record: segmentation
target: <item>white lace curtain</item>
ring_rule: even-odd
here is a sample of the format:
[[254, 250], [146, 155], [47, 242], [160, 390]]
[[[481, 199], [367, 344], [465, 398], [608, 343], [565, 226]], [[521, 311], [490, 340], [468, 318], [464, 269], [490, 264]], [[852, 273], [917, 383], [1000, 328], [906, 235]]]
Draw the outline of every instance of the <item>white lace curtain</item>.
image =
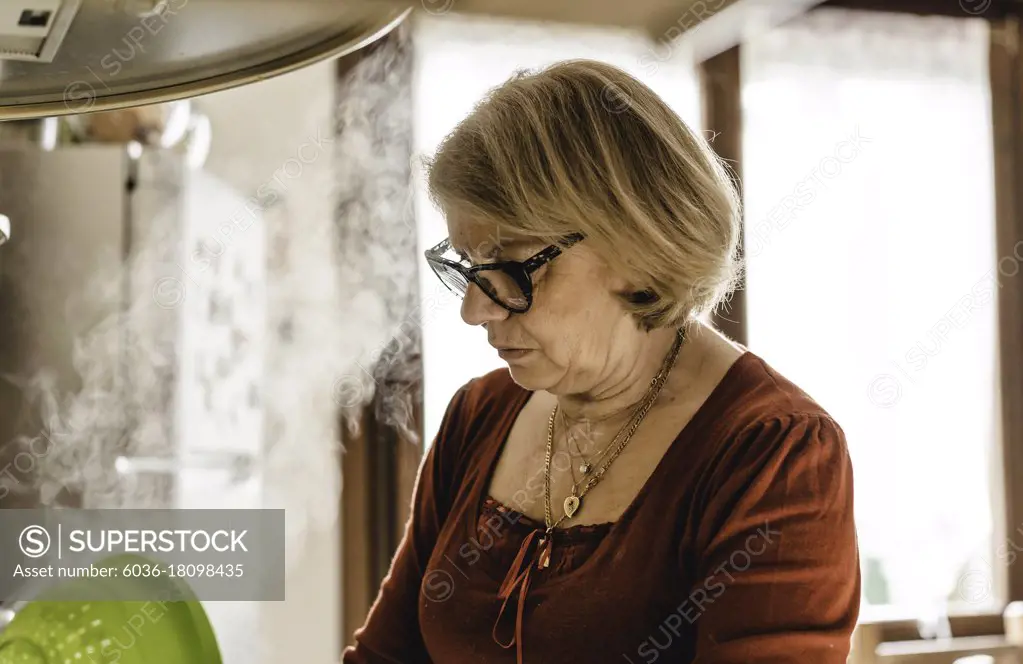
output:
[[746, 62], [743, 74], [751, 81], [766, 77], [793, 76], [808, 82], [810, 77], [832, 81], [837, 78], [866, 76], [920, 83], [922, 75], [928, 79], [956, 80], [965, 84], [986, 83], [987, 27], [983, 20], [920, 16], [837, 9], [822, 9], [805, 14], [796, 20], [757, 35], [744, 44]]
[[983, 21], [831, 10], [815, 12], [752, 40], [743, 50], [745, 134], [744, 173], [747, 212], [748, 296], [751, 347], [827, 407], [847, 432], [856, 474], [857, 514], [868, 604], [887, 604], [913, 612], [951, 601], [973, 608], [995, 600], [990, 462], [996, 447], [996, 272], [987, 26]]

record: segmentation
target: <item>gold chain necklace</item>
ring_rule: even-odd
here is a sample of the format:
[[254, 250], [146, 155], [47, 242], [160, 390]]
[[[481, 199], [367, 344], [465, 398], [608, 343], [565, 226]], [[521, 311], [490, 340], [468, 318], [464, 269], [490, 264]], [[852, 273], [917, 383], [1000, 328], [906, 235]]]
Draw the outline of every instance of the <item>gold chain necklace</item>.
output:
[[[544, 469], [545, 522], [546, 530], [538, 545], [541, 551], [538, 566], [545, 569], [549, 564], [552, 536], [555, 529], [567, 518], [572, 518], [581, 507], [583, 497], [600, 482], [607, 470], [624, 449], [649, 411], [664, 385], [685, 339], [685, 329], [680, 327], [672, 347], [658, 373], [654, 378], [636, 413], [616, 435], [609, 446], [615, 445], [610, 455], [592, 475], [584, 474], [585, 483], [580, 486], [581, 481], [574, 483], [570, 494], [563, 503], [564, 514], [557, 520], [553, 522], [550, 490], [551, 486], [551, 475], [550, 471], [553, 446], [553, 432], [555, 419], [558, 409], [556, 404], [548, 420], [547, 440]], [[606, 450], [598, 456], [604, 457]]]
[[[585, 454], [576, 441], [576, 437], [572, 435], [571, 428], [562, 410], [561, 417], [562, 425], [566, 432], [566, 440], [568, 444], [575, 448], [575, 454], [581, 462], [577, 469], [584, 475], [588, 475], [597, 463], [601, 459], [611, 450], [615, 442], [624, 430], [626, 425], [635, 417], [642, 405], [641, 402], [632, 408], [632, 412], [626, 420], [625, 425], [622, 426], [608, 445], [597, 453], [590, 457]], [[592, 432], [592, 424], [611, 419], [611, 417], [606, 417], [591, 421], [585, 420], [587, 432], [583, 435], [589, 438], [588, 434]], [[570, 464], [572, 468], [573, 482], [577, 482], [575, 475], [576, 468]], [[570, 449], [570, 460], [572, 454]]]

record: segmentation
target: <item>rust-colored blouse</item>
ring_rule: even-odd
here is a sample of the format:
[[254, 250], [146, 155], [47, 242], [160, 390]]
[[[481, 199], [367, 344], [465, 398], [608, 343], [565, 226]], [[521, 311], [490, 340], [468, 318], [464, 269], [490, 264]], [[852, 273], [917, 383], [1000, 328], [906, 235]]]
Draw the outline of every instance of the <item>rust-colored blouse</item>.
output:
[[424, 459], [406, 533], [366, 623], [342, 658], [344, 664], [415, 663], [554, 663], [845, 664], [859, 607], [860, 574], [853, 514], [853, 476], [843, 432], [823, 408], [752, 352], [743, 354], [676, 439], [634, 501], [615, 523], [572, 527], [556, 532], [548, 566], [536, 565], [542, 525], [489, 498], [485, 491], [512, 424], [530, 396], [501, 369], [469, 382], [452, 399], [435, 442]]

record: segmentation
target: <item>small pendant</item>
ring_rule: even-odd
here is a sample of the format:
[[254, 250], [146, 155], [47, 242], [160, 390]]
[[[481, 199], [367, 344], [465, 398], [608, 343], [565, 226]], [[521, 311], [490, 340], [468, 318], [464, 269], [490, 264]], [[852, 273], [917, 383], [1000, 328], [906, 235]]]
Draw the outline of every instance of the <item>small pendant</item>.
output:
[[578, 510], [580, 506], [580, 497], [573, 495], [571, 495], [564, 500], [564, 510], [567, 518], [572, 518]]
[[584, 475], [588, 475], [592, 468], [592, 466], [587, 462], [583, 462], [579, 468], [580, 472]]
[[539, 554], [537, 564], [538, 569], [544, 569], [549, 567], [552, 546], [550, 541], [544, 537], [539, 543]]

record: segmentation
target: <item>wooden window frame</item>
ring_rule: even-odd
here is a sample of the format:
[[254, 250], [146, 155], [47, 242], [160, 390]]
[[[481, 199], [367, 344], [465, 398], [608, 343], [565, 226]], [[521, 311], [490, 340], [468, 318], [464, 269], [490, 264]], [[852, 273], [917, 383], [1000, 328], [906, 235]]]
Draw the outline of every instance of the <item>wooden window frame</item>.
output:
[[[995, 180], [997, 257], [1017, 256], [1023, 232], [1023, 53], [1023, 3], [1019, 0], [991, 0], [981, 14], [969, 14], [961, 3], [942, 0], [831, 0], [818, 5], [868, 11], [965, 18], [983, 18], [991, 23], [990, 68]], [[964, 655], [955, 649], [992, 654], [997, 662], [1023, 663], [1023, 624], [1008, 612], [949, 616], [954, 639], [941, 645], [920, 640], [915, 620], [874, 620], [861, 622], [854, 637], [852, 664], [940, 664]], [[1001, 279], [997, 302], [998, 318], [1002, 456], [1004, 513], [997, 518], [996, 542], [1023, 525], [1023, 297], [1023, 279]], [[742, 177], [742, 137], [740, 45], [736, 45], [699, 63], [704, 109], [704, 127], [713, 138], [711, 144], [738, 176]], [[743, 282], [725, 310], [716, 316], [714, 323], [738, 343], [748, 343], [746, 300]], [[997, 582], [1008, 602], [1023, 602], [1023, 565], [1005, 565]]]
[[[699, 63], [698, 69], [704, 132], [711, 136], [710, 142], [716, 153], [728, 166], [741, 199], [742, 195], [742, 159], [743, 125], [741, 97], [741, 46], [736, 45]], [[744, 271], [735, 290], [725, 305], [715, 312], [713, 323], [719, 330], [738, 343], [746, 345], [748, 336]], [[740, 234], [738, 252], [740, 257], [744, 257], [744, 237]]]
[[385, 390], [408, 390], [413, 400], [413, 427], [419, 438], [410, 438], [402, 431], [380, 420], [377, 416], [382, 405], [378, 397], [359, 411], [357, 431], [353, 431], [343, 417], [339, 423], [343, 442], [341, 520], [342, 583], [343, 593], [341, 599], [343, 628], [342, 647], [350, 645], [354, 632], [363, 625], [404, 533], [411, 509], [412, 495], [425, 449], [423, 442], [422, 376], [419, 380], [410, 384], [384, 386]]

